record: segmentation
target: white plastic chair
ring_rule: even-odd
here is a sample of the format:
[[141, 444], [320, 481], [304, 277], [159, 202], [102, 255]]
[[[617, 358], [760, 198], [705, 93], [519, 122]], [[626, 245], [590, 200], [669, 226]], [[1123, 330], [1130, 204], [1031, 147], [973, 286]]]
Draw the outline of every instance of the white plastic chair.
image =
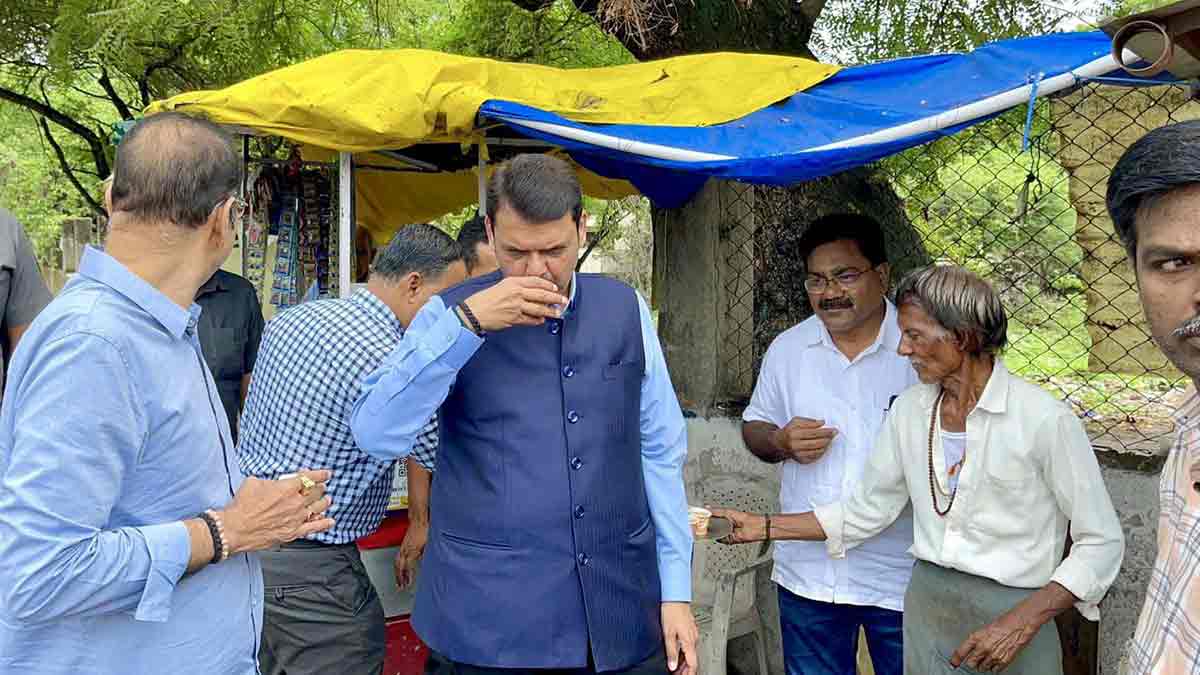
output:
[[[696, 540], [693, 556], [693, 610], [700, 633], [700, 672], [704, 675], [726, 675], [728, 641], [747, 635], [754, 636], [760, 675], [768, 675], [766, 626], [755, 604], [756, 591], [761, 575], [768, 575], [772, 561], [770, 548], [760, 557], [761, 544], [724, 545], [710, 540]], [[720, 506], [761, 513], [770, 506], [771, 500], [760, 494], [755, 488], [728, 476], [698, 480], [693, 487], [692, 504]]]

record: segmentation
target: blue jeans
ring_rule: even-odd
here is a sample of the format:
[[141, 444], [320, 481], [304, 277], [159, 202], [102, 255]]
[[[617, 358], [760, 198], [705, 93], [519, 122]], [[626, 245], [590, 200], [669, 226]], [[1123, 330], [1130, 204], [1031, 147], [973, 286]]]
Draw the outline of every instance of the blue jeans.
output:
[[876, 675], [903, 675], [902, 613], [877, 607], [820, 602], [800, 597], [779, 586], [779, 601], [783, 650], [787, 675], [855, 675], [857, 647], [860, 627], [865, 629], [868, 647]]

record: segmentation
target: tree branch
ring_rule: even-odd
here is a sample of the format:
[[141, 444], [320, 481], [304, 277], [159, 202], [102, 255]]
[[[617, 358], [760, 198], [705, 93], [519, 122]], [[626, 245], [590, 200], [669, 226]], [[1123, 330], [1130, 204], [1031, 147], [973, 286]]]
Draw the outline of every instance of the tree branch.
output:
[[515, 5], [527, 11], [534, 12], [553, 6], [554, 0], [509, 0]]
[[0, 99], [11, 102], [26, 108], [85, 138], [89, 138], [94, 136], [91, 130], [64, 113], [46, 104], [29, 97], [21, 93], [0, 86]]
[[143, 106], [148, 106], [152, 99], [149, 87], [149, 79], [156, 71], [173, 66], [176, 61], [181, 58], [186, 47], [201, 37], [201, 32], [169, 48], [169, 53], [164, 59], [152, 63], [147, 66], [141, 77], [138, 78], [138, 84]]
[[68, 179], [83, 198], [97, 214], [107, 217], [107, 212], [94, 198], [87, 190], [78, 179], [68, 161], [63, 150], [54, 137], [44, 116], [37, 119], [47, 141], [53, 149], [61, 168]]
[[104, 145], [102, 139], [88, 127], [66, 114], [45, 103], [39, 101], [23, 94], [0, 86], [0, 100], [6, 100], [21, 106], [49, 120], [82, 138], [89, 146], [97, 172], [102, 175], [107, 175], [109, 171], [108, 162], [104, 152]]
[[120, 97], [108, 75], [107, 70], [102, 68], [100, 77], [97, 79], [98, 83], [103, 89], [123, 120], [128, 120], [133, 118], [131, 111], [125, 101]]

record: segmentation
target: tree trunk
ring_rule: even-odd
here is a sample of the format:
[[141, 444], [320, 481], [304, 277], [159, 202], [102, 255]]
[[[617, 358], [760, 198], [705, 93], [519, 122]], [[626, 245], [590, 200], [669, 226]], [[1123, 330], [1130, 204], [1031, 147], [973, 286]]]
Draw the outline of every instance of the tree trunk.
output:
[[623, 43], [636, 58], [642, 61], [686, 54], [719, 51], [770, 53], [812, 57], [808, 44], [816, 20], [826, 4], [826, 0], [687, 0], [680, 2], [669, 0], [637, 0], [632, 2], [617, 0], [575, 0], [576, 6], [597, 19], [601, 25]]
[[899, 198], [880, 173], [861, 168], [783, 189], [758, 187], [758, 224], [755, 244], [756, 292], [754, 300], [755, 332], [755, 369], [774, 336], [811, 315], [812, 311], [803, 283], [805, 272], [804, 263], [795, 253], [797, 244], [810, 222], [829, 213], [850, 211], [873, 216], [883, 226], [893, 285], [907, 272], [930, 263], [931, 259], [907, 215]]

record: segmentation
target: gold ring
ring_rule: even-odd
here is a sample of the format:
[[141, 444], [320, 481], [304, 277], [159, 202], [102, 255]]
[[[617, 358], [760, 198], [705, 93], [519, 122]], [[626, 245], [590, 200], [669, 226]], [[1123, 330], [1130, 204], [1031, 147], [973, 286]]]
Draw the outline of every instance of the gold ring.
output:
[[302, 487], [300, 491], [301, 495], [306, 495], [316, 486], [316, 482], [304, 475], [298, 477]]

